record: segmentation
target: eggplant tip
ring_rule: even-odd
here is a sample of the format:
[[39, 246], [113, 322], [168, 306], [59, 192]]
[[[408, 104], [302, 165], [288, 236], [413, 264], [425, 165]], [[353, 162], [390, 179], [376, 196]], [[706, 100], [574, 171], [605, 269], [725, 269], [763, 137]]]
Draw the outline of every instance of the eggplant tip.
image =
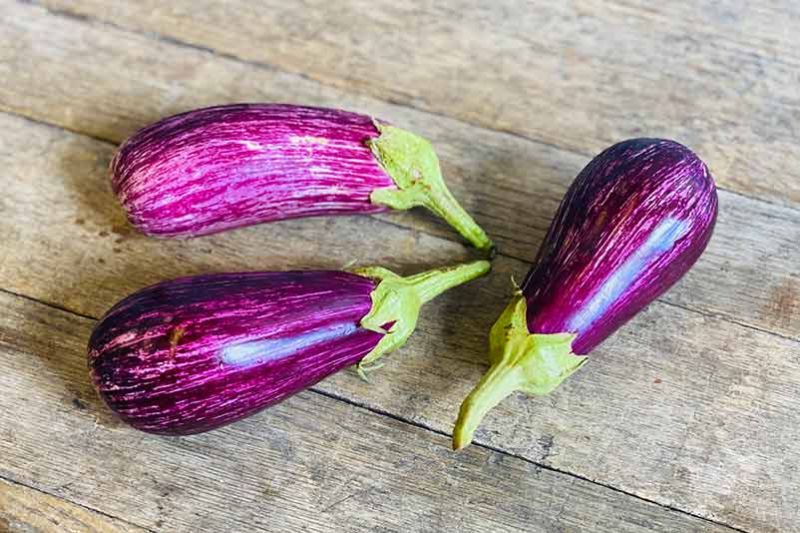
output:
[[472, 442], [472, 438], [464, 438], [456, 433], [454, 433], [452, 441], [452, 450], [457, 452], [462, 450], [469, 446]]

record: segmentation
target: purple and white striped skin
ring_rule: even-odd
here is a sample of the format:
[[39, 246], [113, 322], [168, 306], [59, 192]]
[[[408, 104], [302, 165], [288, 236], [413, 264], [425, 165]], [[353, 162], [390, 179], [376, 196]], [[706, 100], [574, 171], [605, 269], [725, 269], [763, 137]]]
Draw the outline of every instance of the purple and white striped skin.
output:
[[514, 298], [495, 325], [490, 338], [490, 370], [463, 403], [454, 434], [454, 449], [468, 445], [476, 428], [485, 413], [516, 389], [532, 394], [547, 394], [584, 363], [589, 352], [675, 283], [690, 269], [705, 249], [713, 230], [717, 213], [716, 187], [706, 165], [689, 149], [675, 141], [643, 138], [625, 141], [608, 148], [589, 163], [571, 185], [551, 225], [534, 264]]
[[[126, 422], [139, 430], [166, 435], [185, 435], [211, 430], [252, 414], [314, 384], [329, 375], [367, 359], [372, 360], [402, 345], [415, 327], [420, 305], [443, 291], [488, 272], [489, 262], [481, 261], [402, 278], [382, 269], [365, 269], [363, 274], [335, 271], [261, 272], [204, 275], [177, 279], [148, 287], [126, 298], [110, 309], [96, 326], [89, 341], [88, 358], [92, 380], [102, 399]], [[392, 296], [393, 308], [381, 307], [380, 294]]]
[[577, 333], [571, 347], [574, 354], [586, 354], [681, 278], [699, 258], [711, 237], [717, 214], [716, 186], [706, 166], [690, 149], [674, 141], [655, 139], [633, 139], [616, 144], [597, 156], [579, 175], [568, 191], [541, 247], [534, 265], [521, 286], [528, 308], [528, 323], [531, 333]]
[[113, 188], [129, 215], [131, 222], [145, 233], [156, 236], [183, 237], [197, 236], [269, 221], [308, 216], [343, 213], [376, 213], [389, 208], [370, 203], [370, 193], [377, 188], [395, 188], [394, 183], [364, 143], [365, 139], [378, 137], [379, 133], [371, 117], [348, 112], [295, 106], [242, 104], [207, 108], [188, 112], [164, 119], [139, 131], [122, 145], [111, 166]]
[[422, 205], [438, 213], [478, 248], [491, 249], [491, 241], [450, 194], [442, 180], [438, 160], [429, 142], [413, 134], [366, 116], [341, 110], [278, 104], [235, 104], [196, 110], [163, 119], [137, 132], [122, 145], [111, 164], [112, 185], [132, 224], [148, 235], [160, 237], [194, 237], [265, 222], [322, 215], [367, 214]]

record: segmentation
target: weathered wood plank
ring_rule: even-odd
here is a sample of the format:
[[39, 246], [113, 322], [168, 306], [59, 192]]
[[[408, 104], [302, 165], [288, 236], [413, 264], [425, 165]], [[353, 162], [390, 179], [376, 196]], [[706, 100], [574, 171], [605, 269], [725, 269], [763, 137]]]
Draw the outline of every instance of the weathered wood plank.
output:
[[[0, 438], [0, 475], [52, 492], [156, 530], [197, 532], [236, 531], [567, 531], [588, 530], [601, 532], [670, 531], [728, 532], [732, 530], [486, 449], [474, 448], [463, 454], [449, 452], [447, 438], [308, 391], [248, 420], [211, 433], [187, 438], [162, 438], [137, 432], [115, 422], [93, 393], [86, 377], [84, 345], [93, 321], [0, 292], [0, 392], [0, 415], [4, 421]], [[48, 511], [43, 505], [58, 505], [49, 501], [32, 503], [22, 516]], [[0, 494], [0, 506], [8, 497]]]
[[144, 533], [145, 530], [89, 510], [64, 500], [27, 487], [0, 479], [0, 531], [7, 533], [100, 533], [133, 532]]
[[[535, 400], [511, 399], [494, 413], [478, 436], [479, 441], [641, 496], [749, 530], [784, 531], [800, 519], [800, 482], [796, 468], [800, 453], [794, 443], [800, 418], [800, 400], [795, 393], [800, 382], [800, 343], [657, 302], [600, 349], [590, 365], [551, 397]], [[157, 241], [129, 233], [108, 189], [103, 172], [112, 148], [102, 142], [4, 115], [0, 127], [6, 134], [0, 165], [4, 172], [0, 237], [7, 245], [0, 253], [0, 286], [96, 317], [118, 299], [141, 286], [169, 277], [203, 271], [338, 266], [348, 261], [356, 250], [364, 250], [361, 263], [376, 262], [405, 269], [449, 261], [465, 253], [460, 245], [428, 235], [409, 236], [408, 231], [368, 217], [311, 220], [257, 227], [192, 241]], [[491, 278], [448, 293], [425, 309], [417, 332], [403, 350], [387, 358], [387, 365], [366, 385], [348, 371], [320, 385], [322, 390], [448, 433], [460, 401], [485, 368], [485, 335], [507, 298], [512, 273], [519, 279], [527, 265], [500, 257]]]
[[722, 186], [782, 202], [800, 203], [800, 155], [795, 148], [799, 139], [795, 125], [800, 119], [800, 86], [797, 26], [800, 21], [798, 4], [789, 0], [770, 2], [664, 2], [585, 0], [577, 2], [521, 2], [517, 0], [403, 3], [390, 0], [352, 0], [334, 3], [318, 0], [300, 2], [235, 0], [221, 4], [212, 0], [171, 2], [167, 5], [154, 0], [113, 5], [101, 0], [43, 0], [46, 5], [95, 17], [142, 31], [154, 32], [251, 61], [262, 62], [327, 83], [451, 116], [494, 129], [516, 133], [589, 155], [622, 138], [641, 136], [667, 136], [689, 144], [707, 160]]
[[[575, 472], [745, 526], [788, 530], [797, 518], [785, 505], [796, 505], [797, 472], [777, 461], [781, 453], [788, 462], [797, 453], [785, 448], [796, 420], [785, 410], [792, 407], [791, 394], [786, 389], [797, 384], [796, 346], [758, 334], [755, 341], [713, 318], [692, 326], [699, 317], [654, 306], [659, 313], [626, 329], [631, 332], [620, 348], [612, 343], [600, 355], [588, 379], [596, 383], [590, 391], [578, 391], [571, 383], [568, 392], [537, 402], [518, 402], [499, 412], [494, 426], [488, 425], [484, 440], [504, 447], [509, 437], [529, 458], [541, 457], [552, 435], [558, 455], [544, 461], [565, 468], [577, 465]], [[0, 270], [16, 289], [96, 315], [118, 297], [146, 283], [181, 273], [235, 268], [283, 268], [288, 266], [336, 266], [351, 258], [321, 245], [315, 250], [317, 237], [330, 233], [348, 251], [370, 248], [369, 259], [410, 269], [419, 266], [412, 256], [413, 249], [429, 263], [448, 261], [463, 253], [460, 247], [420, 235], [421, 244], [407, 238], [405, 252], [393, 249], [393, 240], [360, 242], [385, 227], [371, 220], [316, 221], [249, 229], [212, 240], [188, 243], [149, 242], [129, 234], [105, 187], [102, 172], [110, 148], [59, 132], [37, 144], [36, 135], [9, 130], [4, 140], [4, 176], [10, 176], [3, 214], [13, 212], [4, 228], [4, 241], [24, 249], [3, 254]], [[35, 17], [18, 17], [15, 23], [29, 28], [0, 47], [14, 60], [21, 44], [45, 52], [39, 55], [31, 54], [42, 71], [57, 73], [24, 87], [29, 94], [12, 93], [21, 103], [44, 95], [62, 77], [70, 91], [64, 101], [48, 100], [47, 113], [72, 114], [91, 126], [94, 117], [118, 137], [163, 113], [183, 108], [156, 110], [147, 106], [164, 105], [169, 83], [153, 83], [155, 90], [139, 83], [131, 94], [107, 94], [121, 71], [129, 73], [131, 85], [137, 80], [170, 80], [182, 91], [211, 89], [198, 81], [186, 84], [169, 76], [169, 71], [186, 63], [209, 65], [204, 74], [224, 77], [232, 72], [253, 80], [249, 95], [295, 94], [308, 89], [310, 101], [314, 91], [297, 78], [260, 75], [262, 69], [236, 69], [236, 63], [197, 52], [177, 52], [171, 47], [106, 29], [96, 33], [78, 23], [38, 24]], [[368, 399], [374, 407], [391, 407], [394, 412], [447, 431], [458, 400], [482, 369], [465, 363], [483, 361], [482, 339], [502, 302], [505, 286], [501, 276], [487, 286], [473, 308], [464, 308], [460, 298], [450, 297], [426, 313], [422, 331], [379, 383], [368, 389], [346, 374], [332, 382], [338, 389], [325, 389]], [[680, 288], [672, 293], [686, 296], [684, 302], [706, 310], [728, 312], [742, 321], [751, 320], [758, 306], [737, 299], [742, 287], [759, 287], [751, 291], [758, 299], [770, 294], [761, 287], [788, 287], [779, 297], [763, 300], [763, 320], [775, 320], [787, 335], [796, 335], [796, 223], [792, 210], [775, 210], [760, 203], [723, 205], [723, 213], [738, 214], [740, 222], [732, 226], [721, 218], [718, 234], [728, 228], [717, 269], [699, 266]], [[444, 142], [443, 158], [460, 159], [468, 173], [499, 153], [510, 161], [485, 166], [487, 179], [507, 168], [524, 183], [531, 168], [542, 168], [547, 179], [533, 186], [560, 191], [583, 162], [540, 147], [530, 154], [532, 143], [513, 144], [509, 137], [469, 130], [469, 136], [457, 123], [441, 120], [431, 124], [424, 115], [365, 100], [364, 109], [419, 125], [421, 132], [430, 128], [438, 147]], [[687, 377], [694, 354], [710, 351], [714, 360], [724, 360], [723, 377], [733, 383], [716, 383], [711, 367]], [[724, 422], [720, 437], [688, 446], [693, 454], [661, 465], [658, 458], [681, 453], [687, 435], [700, 440], [701, 430]], [[784, 358], [777, 370], [783, 373], [782, 383], [769, 376], [745, 376], [762, 362], [751, 354], [766, 352], [768, 364]], [[532, 241], [538, 240], [559, 195], [543, 195], [550, 205], [534, 215], [542, 218], [542, 227], [529, 226], [528, 221], [517, 222]], [[663, 384], [678, 381], [665, 406], [662, 395], [646, 389], [640, 382], [652, 388], [656, 368]], [[585, 433], [606, 450], [626, 448], [616, 457], [593, 457], [596, 448], [580, 444]], [[727, 410], [715, 411], [712, 404], [729, 393], [737, 396], [729, 422]], [[765, 504], [752, 491], [745, 490], [744, 481], [770, 486]], [[674, 323], [663, 335], [638, 338], [644, 328]], [[510, 428], [521, 416], [509, 414], [516, 408], [532, 412], [523, 428]], [[445, 358], [462, 357], [464, 366], [447, 360], [430, 365], [427, 353], [439, 353]], [[685, 329], [700, 338], [676, 343], [668, 337]], [[525, 267], [512, 262], [500, 262], [498, 270], [515, 271], [518, 277]], [[335, 105], [339, 94], [333, 90], [312, 101]], [[95, 64], [104, 59], [107, 71], [82, 70], [80, 63]], [[18, 78], [4, 77], [3, 92], [21, 86]], [[738, 237], [744, 235], [759, 259], [753, 262]], [[228, 100], [233, 83], [213, 95], [220, 100]], [[693, 290], [681, 292], [700, 273], [706, 277]], [[465, 180], [456, 193], [463, 198], [475, 180]], [[622, 420], [646, 416], [645, 422], [626, 428]], [[779, 434], [777, 456], [765, 436]], [[437, 324], [432, 317], [473, 314]], [[707, 307], [697, 306], [697, 294], [706, 289]], [[391, 383], [406, 380], [398, 386], [398, 399], [389, 397]], [[663, 354], [681, 354], [680, 360], [662, 363]], [[699, 424], [691, 419], [691, 409], [706, 414]], [[584, 413], [577, 417], [563, 402], [578, 405]], [[448, 144], [448, 138], [469, 138], [473, 143]], [[624, 364], [633, 358], [642, 366], [633, 372]], [[618, 402], [602, 391], [622, 389]], [[181, 105], [192, 107], [206, 102], [195, 102], [189, 94]], [[442, 394], [443, 384], [455, 377], [456, 384]], [[767, 419], [749, 429], [750, 417]], [[61, 53], [59, 67], [46, 57]], [[728, 355], [721, 348], [728, 344], [739, 347]], [[748, 498], [740, 510], [734, 508], [738, 498]], [[717, 260], [712, 247], [704, 260]], [[666, 414], [644, 408], [661, 405]], [[576, 167], [563, 173], [564, 160]], [[724, 268], [733, 269], [728, 278], [720, 276]], [[721, 455], [720, 461], [709, 466], [704, 463]], [[712, 389], [700, 395], [707, 379]], [[778, 230], [777, 243], [767, 235]], [[153, 68], [152, 58], [165, 58]], [[257, 85], [271, 85], [272, 94]], [[778, 284], [771, 277], [777, 265]], [[746, 205], [756, 205], [754, 217]], [[468, 152], [477, 151], [476, 158], [468, 159]], [[754, 403], [753, 415], [745, 412]], [[416, 214], [399, 220], [415, 220]], [[644, 457], [635, 455], [639, 446]], [[697, 454], [696, 448], [703, 448], [704, 454]]]
[[[365, 98], [354, 97], [305, 79], [247, 65], [106, 27], [47, 15], [41, 8], [12, 4], [0, 7], [6, 14], [6, 29], [0, 36], [0, 49], [7, 50], [7, 76], [0, 78], [0, 107], [116, 141], [157, 117], [189, 108], [227, 101], [296, 99], [303, 102], [361, 109], [411, 127], [432, 138], [440, 151], [451, 187], [499, 243], [502, 251], [516, 257], [531, 258], [569, 182], [586, 162], [584, 157], [506, 135], [489, 132], [446, 119]], [[737, 321], [797, 338], [800, 331], [800, 283], [797, 266], [800, 262], [800, 212], [722, 192], [720, 219], [713, 242], [698, 266], [665, 301], [725, 316]], [[455, 239], [453, 231], [416, 212], [383, 217], [396, 223]], [[302, 238], [309, 246], [295, 246], [285, 257], [307, 258], [294, 250], [314, 250], [314, 232], [296, 231], [291, 239]], [[107, 196], [96, 196], [96, 201], [121, 229], [124, 224]], [[10, 155], [26, 149], [23, 135], [19, 147], [7, 150]], [[398, 255], [385, 243], [386, 258]], [[280, 233], [272, 227], [256, 230], [260, 233]], [[349, 222], [335, 221], [334, 227], [350, 227]], [[304, 224], [286, 227], [307, 228]]]

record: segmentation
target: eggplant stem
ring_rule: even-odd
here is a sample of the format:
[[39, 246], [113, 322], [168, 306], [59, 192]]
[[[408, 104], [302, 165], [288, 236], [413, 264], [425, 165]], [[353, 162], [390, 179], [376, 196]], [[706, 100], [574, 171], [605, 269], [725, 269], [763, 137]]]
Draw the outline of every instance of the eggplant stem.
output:
[[472, 442], [474, 433], [480, 423], [487, 413], [508, 396], [520, 389], [522, 382], [520, 369], [512, 366], [502, 365], [494, 365], [485, 373], [480, 381], [464, 400], [461, 405], [458, 418], [454, 428], [452, 446], [454, 450], [461, 450]]
[[367, 366], [360, 363], [355, 366], [356, 373], [364, 382], [369, 383], [368, 374], [383, 367], [385, 363], [370, 364], [372, 365]]
[[[384, 355], [402, 346], [415, 329], [419, 313], [422, 305], [447, 290], [484, 275], [491, 270], [491, 262], [481, 260], [468, 263], [435, 269], [407, 277], [402, 277], [384, 268], [378, 267], [370, 267], [353, 270], [356, 274], [380, 281], [371, 293], [372, 309], [360, 320], [360, 327], [384, 334], [383, 338], [377, 344], [358, 364], [359, 375], [363, 377], [366, 367]], [[386, 324], [392, 324], [387, 333], [385, 328]]]
[[492, 256], [494, 252], [494, 244], [485, 232], [457, 201], [447, 187], [443, 179], [437, 155], [429, 141], [405, 130], [375, 121], [375, 125], [380, 134], [377, 138], [369, 139], [366, 143], [382, 167], [393, 180], [397, 188], [376, 189], [370, 196], [372, 203], [384, 205], [397, 210], [404, 210], [420, 206], [425, 207], [446, 221], [474, 246]]
[[407, 282], [414, 287], [422, 303], [426, 303], [446, 291], [488, 273], [492, 265], [485, 259], [468, 263], [450, 266], [431, 270], [407, 277]]
[[487, 413], [509, 395], [518, 390], [531, 395], [541, 395], [548, 394], [586, 362], [587, 357], [575, 355], [570, 348], [576, 334], [568, 333], [544, 334], [530, 334], [527, 324], [527, 304], [523, 294], [518, 290], [493, 327], [490, 334], [490, 368], [462, 403], [453, 433], [453, 449], [460, 450], [469, 445], [479, 424]]

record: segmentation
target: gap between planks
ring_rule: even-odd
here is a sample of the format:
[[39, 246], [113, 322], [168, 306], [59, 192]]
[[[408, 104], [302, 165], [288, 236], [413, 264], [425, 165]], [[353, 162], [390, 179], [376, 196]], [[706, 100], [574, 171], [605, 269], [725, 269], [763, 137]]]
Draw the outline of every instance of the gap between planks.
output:
[[[343, 85], [338, 85], [327, 80], [311, 76], [304, 72], [288, 70], [268, 62], [245, 59], [230, 53], [219, 51], [209, 47], [188, 42], [156, 32], [143, 32], [92, 16], [72, 12], [68, 10], [48, 7], [35, 0], [16, 0], [20, 4], [39, 7], [51, 15], [77, 21], [83, 23], [109, 27], [121, 32], [146, 38], [163, 43], [206, 53], [241, 64], [284, 74], [292, 75], [325, 87], [344, 91], [356, 95], [369, 97], [381, 102], [412, 110], [429, 116], [442, 118], [486, 132], [508, 136], [543, 147], [550, 148], [564, 153], [592, 159], [596, 154], [580, 151], [538, 139], [507, 129], [497, 128], [474, 122], [438, 111], [412, 105], [413, 98], [406, 94], [407, 101], [383, 97], [368, 91], [359, 91]], [[722, 187], [716, 186], [719, 190], [768, 205], [796, 210], [800, 211], [800, 207], [793, 204], [786, 205], [767, 199]], [[118, 146], [117, 142], [105, 138], [93, 136], [78, 130], [61, 128], [65, 130]], [[53, 126], [59, 128], [60, 126], [7, 111], [7, 113], [29, 119], [35, 122]], [[524, 258], [506, 254], [499, 254], [528, 263]]]
[[[740, 533], [750, 533], [749, 531], [731, 525], [724, 522], [711, 519], [680, 508], [649, 499], [602, 482], [588, 478], [579, 474], [550, 466], [496, 447], [484, 444], [476, 441], [472, 445], [505, 456], [520, 460], [544, 470], [596, 485], [617, 493], [658, 507], [669, 511], [679, 513], [712, 524], [728, 528], [733, 531]], [[380, 409], [365, 404], [345, 397], [316, 388], [312, 386], [307, 389], [311, 392], [334, 401], [338, 401], [355, 408], [442, 436], [450, 438], [451, 434], [432, 427], [424, 423]], [[6, 289], [0, 287], [0, 292], [44, 306], [59, 312], [73, 315], [89, 321], [98, 321], [96, 317], [79, 313], [62, 306], [44, 301]], [[152, 530], [69, 499], [11, 479], [0, 476], [0, 478], [11, 482], [63, 500], [110, 518], [156, 533]]]

